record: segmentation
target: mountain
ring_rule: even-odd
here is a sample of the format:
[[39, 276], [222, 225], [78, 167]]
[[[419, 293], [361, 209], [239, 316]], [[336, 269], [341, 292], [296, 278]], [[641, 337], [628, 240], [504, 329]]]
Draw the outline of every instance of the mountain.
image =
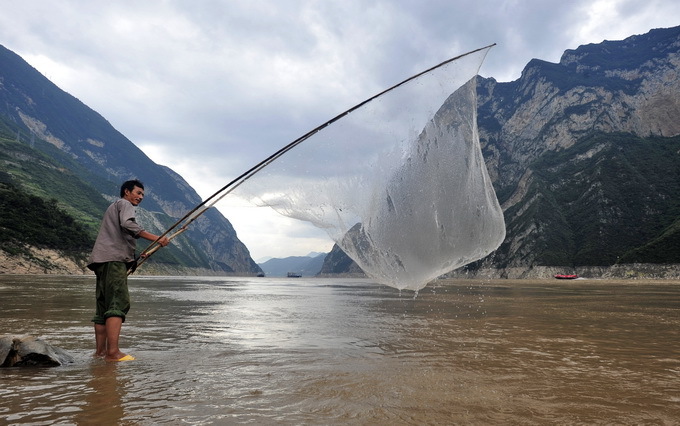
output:
[[329, 253], [325, 258], [318, 276], [337, 276], [360, 277], [364, 277], [365, 275], [359, 266], [343, 252], [337, 244], [334, 245]]
[[[557, 64], [534, 59], [528, 63], [518, 80], [502, 84], [491, 78], [478, 78], [478, 127], [485, 161], [504, 212], [507, 230], [506, 239], [497, 251], [485, 259], [466, 267], [465, 271], [494, 270], [498, 276], [513, 277], [530, 276], [533, 269], [551, 267], [562, 269], [640, 263], [680, 263], [680, 27], [655, 30], [621, 40], [585, 45], [565, 52]], [[333, 248], [322, 270], [348, 274], [355, 266]]]
[[[478, 120], [480, 140], [488, 169], [504, 211], [507, 230], [506, 240], [494, 254], [465, 268], [469, 271], [494, 270], [498, 276], [524, 277], [541, 268], [567, 269], [640, 263], [655, 264], [680, 264], [680, 158], [680, 27], [655, 30], [623, 40], [589, 44], [565, 52], [558, 64], [535, 59], [529, 62], [518, 80], [505, 83], [478, 76]], [[15, 54], [0, 46], [0, 216], [7, 219], [0, 222], [0, 271], [15, 272], [10, 266], [19, 257], [29, 271], [63, 271], [54, 259], [61, 255], [82, 269], [83, 247], [91, 245], [105, 207], [117, 196], [121, 181], [135, 177], [145, 182], [148, 194], [139, 210], [140, 221], [157, 233], [201, 201], [195, 191], [174, 171], [154, 163], [102, 117], [74, 97], [62, 91]], [[143, 272], [234, 274], [253, 275], [261, 271], [237, 237], [230, 223], [217, 211], [213, 209], [144, 266]], [[359, 274], [349, 259], [334, 246], [321, 269], [321, 274]]]
[[[137, 211], [139, 220], [150, 232], [160, 233], [202, 200], [184, 179], [169, 168], [156, 164], [99, 114], [53, 84], [16, 54], [0, 45], [0, 180], [3, 186], [0, 195], [5, 197], [15, 191], [50, 201], [53, 210], [71, 217], [89, 237], [89, 248], [94, 240], [102, 214], [110, 202], [118, 197], [119, 185], [127, 179], [138, 178], [144, 183], [147, 195]], [[143, 272], [256, 275], [260, 271], [244, 244], [239, 241], [231, 224], [216, 209], [211, 209], [183, 234], [144, 265]], [[49, 248], [40, 241], [23, 241], [15, 229], [12, 240], [2, 243], [0, 253], [5, 261], [18, 254], [11, 247], [27, 245], [24, 250]], [[26, 222], [6, 224], [4, 229], [46, 226], [27, 217]], [[71, 258], [82, 268], [82, 254], [67, 253], [57, 244], [53, 249]], [[12, 209], [9, 199], [4, 208]], [[29, 255], [21, 261], [32, 261]], [[49, 272], [51, 268], [46, 264], [44, 271]], [[140, 241], [140, 249], [146, 247]]]
[[294, 256], [283, 258], [272, 258], [259, 265], [267, 277], [278, 277], [285, 276], [290, 272], [296, 273], [305, 276], [316, 276], [320, 271], [326, 257], [326, 253], [311, 253], [315, 256]]

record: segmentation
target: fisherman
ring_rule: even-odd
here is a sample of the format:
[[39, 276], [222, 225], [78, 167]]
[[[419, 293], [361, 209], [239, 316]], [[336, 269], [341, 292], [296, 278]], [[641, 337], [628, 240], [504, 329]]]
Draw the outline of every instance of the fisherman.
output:
[[88, 268], [94, 271], [96, 276], [96, 311], [93, 319], [95, 332], [96, 349], [95, 356], [103, 357], [107, 361], [130, 361], [136, 358], [119, 351], [119, 338], [123, 322], [130, 307], [127, 279], [127, 270], [136, 263], [135, 257], [136, 241], [140, 237], [150, 241], [157, 241], [163, 247], [170, 243], [167, 237], [161, 238], [144, 230], [135, 220], [135, 207], [139, 205], [144, 197], [144, 186], [139, 180], [130, 180], [123, 183], [120, 190], [120, 198], [110, 205], [104, 215], [97, 238], [88, 262]]

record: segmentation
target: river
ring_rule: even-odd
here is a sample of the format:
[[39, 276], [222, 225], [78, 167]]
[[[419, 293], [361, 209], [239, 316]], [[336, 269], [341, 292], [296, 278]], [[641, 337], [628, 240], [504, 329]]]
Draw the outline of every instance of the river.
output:
[[680, 417], [680, 281], [518, 280], [466, 280], [438, 281], [415, 294], [356, 279], [180, 277], [135, 277], [130, 279], [132, 306], [121, 336], [121, 348], [138, 358], [133, 362], [109, 363], [93, 357], [94, 341], [91, 320], [94, 302], [94, 277], [0, 276], [0, 334], [34, 335], [74, 355], [75, 363], [55, 368], [0, 368], [0, 424], [142, 424], [449, 424], [678, 424]]

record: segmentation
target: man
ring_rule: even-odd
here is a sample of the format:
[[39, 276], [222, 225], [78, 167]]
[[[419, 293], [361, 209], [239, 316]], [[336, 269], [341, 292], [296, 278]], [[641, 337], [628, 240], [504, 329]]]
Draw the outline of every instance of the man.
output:
[[[96, 312], [93, 319], [95, 331], [96, 349], [95, 355], [104, 357], [105, 361], [130, 361], [136, 358], [119, 351], [119, 338], [121, 329], [130, 305], [127, 281], [127, 269], [135, 263], [136, 239], [141, 238], [155, 242], [159, 237], [144, 230], [135, 220], [135, 206], [139, 205], [144, 197], [144, 186], [139, 180], [130, 180], [123, 183], [120, 190], [120, 199], [111, 204], [105, 213], [87, 267], [96, 273]], [[170, 242], [164, 237], [157, 242], [164, 247]]]

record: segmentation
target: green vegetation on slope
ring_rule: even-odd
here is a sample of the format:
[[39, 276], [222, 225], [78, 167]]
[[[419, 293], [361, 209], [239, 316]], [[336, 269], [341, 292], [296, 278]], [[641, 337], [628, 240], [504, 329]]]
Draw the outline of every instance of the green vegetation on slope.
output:
[[[3, 234], [0, 238], [0, 249], [12, 254], [27, 253], [24, 246], [29, 245], [60, 250], [72, 257], [83, 258], [89, 254], [97, 234], [102, 216], [109, 204], [92, 186], [84, 182], [60, 163], [65, 159], [58, 155], [49, 157], [25, 143], [1, 137], [10, 136], [15, 130], [5, 123], [5, 128], [0, 127], [0, 179], [2, 203], [0, 230]], [[151, 262], [165, 263], [176, 266], [198, 267], [199, 262], [185, 256], [173, 245], [158, 253]], [[172, 224], [175, 220], [162, 213], [146, 213], [146, 226], [157, 221], [166, 227]], [[140, 250], [149, 244], [143, 239], [138, 245]], [[151, 232], [159, 233], [157, 229], [149, 228]], [[178, 241], [187, 243], [181, 236]]]
[[55, 199], [47, 200], [31, 195], [11, 184], [5, 183], [0, 183], [0, 249], [12, 254], [23, 253], [25, 244], [43, 248], [55, 249], [71, 255], [78, 255], [89, 249], [93, 242], [92, 238], [74, 218], [59, 208]]
[[622, 262], [680, 263], [680, 250], [670, 243], [680, 237], [678, 226], [680, 215], [680, 137], [668, 138], [641, 138], [626, 134], [597, 134], [583, 139], [568, 149], [558, 152], [548, 152], [531, 166], [535, 178], [532, 188], [537, 194], [536, 200], [546, 200], [526, 212], [527, 220], [541, 227], [546, 244], [538, 246], [540, 252], [540, 265], [609, 265]]
[[[60, 208], [75, 218], [94, 239], [98, 230], [100, 218], [108, 203], [95, 188], [73, 172], [75, 166], [71, 164], [57, 152], [52, 152], [48, 155], [41, 151], [51, 147], [55, 151], [59, 151], [55, 147], [37, 138], [29, 142], [22, 142], [26, 138], [17, 127], [0, 116], [0, 172], [5, 172], [5, 180], [30, 194], [46, 200], [56, 199]], [[41, 150], [37, 149], [40, 145]]]

